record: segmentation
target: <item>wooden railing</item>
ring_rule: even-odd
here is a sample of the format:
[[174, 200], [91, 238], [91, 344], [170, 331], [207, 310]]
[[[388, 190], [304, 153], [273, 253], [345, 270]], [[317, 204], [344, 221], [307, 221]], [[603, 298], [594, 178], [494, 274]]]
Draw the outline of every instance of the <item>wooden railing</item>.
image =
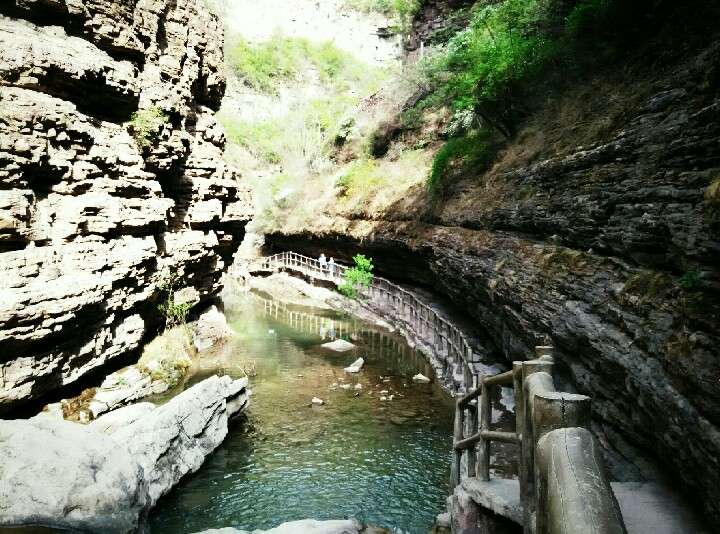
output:
[[[476, 387], [478, 383], [479, 373], [472, 365], [479, 361], [466, 337], [460, 330], [413, 294], [388, 280], [375, 275], [370, 286], [362, 293], [377, 305], [391, 308], [398, 318], [421, 339], [430, 346], [443, 364], [443, 377], [451, 386], [453, 393]], [[322, 270], [319, 260], [291, 252], [284, 252], [275, 255], [256, 259], [247, 265], [248, 272], [294, 270], [313, 278], [339, 282], [344, 279], [344, 272], [349, 267], [335, 263], [335, 272], [331, 275], [327, 266]], [[231, 266], [229, 274], [233, 275], [235, 269]]]
[[[557, 392], [552, 378], [553, 360], [551, 347], [536, 347], [536, 360], [513, 362], [513, 370], [493, 376], [483, 376], [478, 387], [457, 401], [451, 474], [451, 485], [454, 489], [462, 480], [462, 455], [467, 454], [467, 476], [490, 481], [491, 442], [503, 442], [517, 445], [520, 500], [523, 510], [524, 533], [553, 534], [567, 533], [572, 534], [621, 534], [627, 531], [604, 469], [597, 441], [589, 431], [590, 415], [590, 400], [588, 396]], [[515, 398], [516, 432], [498, 432], [490, 429], [490, 387], [513, 386]]]

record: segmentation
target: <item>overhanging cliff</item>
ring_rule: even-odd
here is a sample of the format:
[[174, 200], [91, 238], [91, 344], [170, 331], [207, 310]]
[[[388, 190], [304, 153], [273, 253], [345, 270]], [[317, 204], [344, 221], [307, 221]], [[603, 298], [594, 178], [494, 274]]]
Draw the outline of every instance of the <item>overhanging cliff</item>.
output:
[[[654, 70], [640, 85], [614, 86], [605, 94], [596, 93], [597, 116], [579, 116], [585, 122], [608, 120], [603, 98], [626, 99], [623, 109], [593, 142], [579, 147], [570, 133], [552, 157], [522, 159], [452, 183], [441, 198], [429, 199], [421, 186], [409, 189], [401, 199], [379, 208], [380, 191], [364, 206], [339, 197], [311, 222], [281, 224], [268, 237], [269, 244], [311, 255], [322, 253], [347, 260], [357, 252], [371, 256], [382, 275], [425, 283], [448, 295], [477, 322], [478, 339], [507, 362], [528, 358], [536, 344], [554, 345], [557, 364], [569, 386], [592, 397], [595, 417], [606, 446], [628, 456], [636, 454], [626, 443], [654, 454], [694, 491], [716, 525], [720, 523], [720, 499], [716, 490], [720, 481], [720, 396], [718, 392], [720, 348], [720, 214], [717, 191], [720, 175], [720, 124], [717, 67], [720, 47], [714, 41], [668, 68]], [[521, 138], [511, 150], [525, 151]]]
[[0, 4], [0, 273], [0, 413], [71, 382], [111, 360], [135, 350], [159, 325], [157, 285], [164, 273], [177, 272], [185, 285], [195, 287], [202, 302], [219, 292], [221, 274], [241, 240], [252, 211], [249, 194], [238, 173], [222, 162], [225, 137], [215, 118], [226, 85], [222, 72], [222, 29], [202, 0], [65, 0], [11, 1]]

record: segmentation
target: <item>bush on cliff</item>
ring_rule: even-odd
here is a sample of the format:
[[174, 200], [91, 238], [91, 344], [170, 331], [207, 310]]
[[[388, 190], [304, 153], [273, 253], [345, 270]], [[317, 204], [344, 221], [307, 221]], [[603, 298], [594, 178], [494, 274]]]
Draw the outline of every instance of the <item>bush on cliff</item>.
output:
[[[463, 172], [463, 161], [470, 161], [467, 152], [459, 149], [471, 145], [469, 140], [482, 131], [494, 131], [507, 141], [516, 137], [521, 122], [557, 91], [568, 87], [573, 80], [611, 61], [619, 61], [628, 50], [640, 50], [641, 39], [650, 35], [660, 17], [670, 18], [673, 7], [671, 2], [660, 0], [652, 6], [641, 0], [480, 0], [471, 8], [468, 27], [451, 37], [440, 54], [432, 58], [424, 68], [429, 95], [415, 106], [448, 106], [456, 118], [472, 117], [468, 127], [458, 132], [448, 132], [451, 137], [447, 147], [438, 153], [428, 185], [435, 187], [446, 173], [452, 170]], [[468, 143], [451, 139], [468, 137]]]
[[345, 0], [345, 5], [352, 9], [366, 13], [373, 12], [380, 13], [394, 20], [395, 26], [393, 29], [405, 34], [413, 18], [420, 8], [421, 4], [419, 0]]
[[130, 125], [132, 134], [141, 149], [148, 148], [153, 145], [163, 125], [169, 121], [169, 116], [163, 111], [157, 108], [152, 107], [138, 110], [132, 113]]

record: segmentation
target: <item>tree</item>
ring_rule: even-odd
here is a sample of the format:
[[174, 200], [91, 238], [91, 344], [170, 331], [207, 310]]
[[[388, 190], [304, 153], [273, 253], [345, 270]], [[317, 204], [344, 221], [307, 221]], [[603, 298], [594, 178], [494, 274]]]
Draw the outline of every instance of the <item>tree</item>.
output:
[[353, 300], [359, 300], [361, 296], [359, 291], [363, 288], [367, 288], [371, 285], [373, 277], [372, 271], [374, 267], [371, 258], [366, 258], [363, 254], [358, 254], [353, 259], [356, 266], [346, 269], [344, 275], [346, 281], [338, 286], [338, 291]]
[[518, 118], [525, 110], [522, 88], [526, 80], [535, 74], [545, 62], [552, 48], [551, 42], [543, 36], [539, 23], [539, 10], [537, 0], [508, 0], [502, 3], [487, 6], [475, 12], [469, 28], [451, 39], [441, 70], [449, 74], [443, 85], [445, 96], [456, 112], [472, 112], [484, 123], [496, 129], [509, 139], [516, 135]]

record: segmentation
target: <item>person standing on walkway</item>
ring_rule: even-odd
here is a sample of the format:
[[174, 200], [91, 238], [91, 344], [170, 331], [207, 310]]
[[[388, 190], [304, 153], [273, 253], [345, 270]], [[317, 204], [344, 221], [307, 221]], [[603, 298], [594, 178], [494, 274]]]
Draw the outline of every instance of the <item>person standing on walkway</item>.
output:
[[331, 279], [334, 279], [335, 267], [335, 263], [333, 258], [331, 257], [328, 264], [329, 275]]
[[327, 261], [325, 256], [322, 252], [319, 258], [319, 265], [320, 273], [321, 275], [326, 268], [327, 266]]

